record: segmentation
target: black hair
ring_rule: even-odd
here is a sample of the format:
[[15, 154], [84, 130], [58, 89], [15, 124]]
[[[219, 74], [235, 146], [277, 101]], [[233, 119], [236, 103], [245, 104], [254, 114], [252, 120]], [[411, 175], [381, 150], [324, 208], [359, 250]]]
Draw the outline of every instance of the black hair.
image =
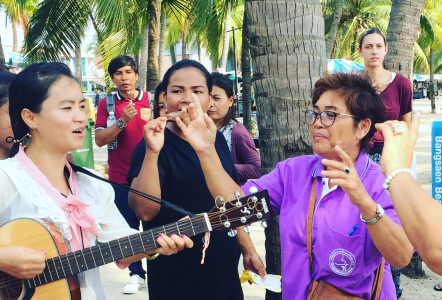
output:
[[312, 101], [313, 105], [316, 104], [322, 94], [327, 91], [334, 91], [345, 100], [348, 109], [350, 114], [356, 116], [354, 119], [354, 124], [356, 128], [362, 119], [371, 119], [371, 126], [369, 131], [365, 137], [360, 142], [361, 149], [363, 149], [368, 153], [370, 140], [376, 131], [375, 124], [385, 122], [385, 107], [381, 96], [376, 91], [371, 82], [357, 74], [347, 74], [340, 72], [333, 74], [327, 74], [316, 82], [313, 91]]
[[[49, 91], [52, 85], [62, 77], [67, 77], [76, 80], [68, 66], [62, 63], [56, 62], [43, 62], [31, 64], [27, 67], [14, 78], [10, 86], [9, 91], [10, 103], [9, 110], [14, 137], [14, 139], [20, 139], [31, 131], [22, 118], [21, 113], [23, 109], [27, 109], [35, 113], [41, 112], [42, 104], [49, 96]], [[15, 142], [8, 157], [13, 157], [18, 151], [18, 144]]]
[[4, 105], [5, 103], [9, 102], [9, 87], [12, 81], [16, 75], [7, 71], [0, 71], [0, 107]]
[[384, 41], [384, 44], [387, 45], [385, 35], [377, 28], [369, 28], [365, 30], [359, 35], [358, 41], [359, 43], [359, 47], [361, 50], [362, 46], [363, 40], [367, 35], [374, 34], [378, 34], [382, 36]]
[[207, 89], [208, 87], [208, 92], [211, 93], [212, 89], [212, 81], [210, 73], [207, 70], [203, 65], [198, 62], [194, 60], [186, 59], [185, 59], [176, 63], [169, 68], [164, 75], [163, 80], [165, 92], [167, 95], [167, 87], [169, 83], [170, 79], [170, 78], [174, 73], [175, 71], [186, 68], [195, 68], [199, 70], [203, 75], [206, 79]]
[[154, 118], [158, 118], [160, 109], [159, 106], [159, 96], [160, 94], [165, 92], [165, 87], [163, 82], [160, 82], [157, 86], [155, 90], [153, 105], [153, 112]]
[[131, 66], [131, 67], [134, 71], [134, 72], [138, 74], [138, 66], [133, 58], [129, 57], [131, 56], [121, 55], [123, 56], [118, 56], [112, 59], [108, 67], [108, 73], [112, 79], [113, 75], [117, 72], [117, 70], [125, 66]]
[[[222, 74], [217, 72], [214, 72], [211, 74], [213, 86], [217, 86], [225, 91], [228, 98], [233, 97], [233, 84], [231, 80], [226, 76]], [[236, 122], [235, 115], [235, 108], [233, 104], [229, 108], [222, 122], [220, 127], [224, 127], [229, 124], [230, 120], [235, 120]]]

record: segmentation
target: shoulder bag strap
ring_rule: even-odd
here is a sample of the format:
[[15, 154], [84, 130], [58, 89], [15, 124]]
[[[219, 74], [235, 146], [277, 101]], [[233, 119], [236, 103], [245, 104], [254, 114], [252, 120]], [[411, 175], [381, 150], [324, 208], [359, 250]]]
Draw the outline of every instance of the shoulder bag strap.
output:
[[309, 270], [310, 274], [311, 274], [313, 270], [312, 259], [313, 259], [312, 254], [312, 222], [315, 203], [316, 193], [316, 177], [313, 181], [313, 183], [310, 198], [308, 210], [307, 221], [307, 229], [306, 227], [307, 233], [306, 235], [307, 239], [308, 258], [309, 260]]
[[373, 284], [372, 291], [372, 295], [371, 299], [374, 300], [378, 300], [380, 295], [380, 292], [382, 287], [384, 271], [385, 263], [385, 259], [383, 256], [380, 266], [377, 268], [375, 278]]

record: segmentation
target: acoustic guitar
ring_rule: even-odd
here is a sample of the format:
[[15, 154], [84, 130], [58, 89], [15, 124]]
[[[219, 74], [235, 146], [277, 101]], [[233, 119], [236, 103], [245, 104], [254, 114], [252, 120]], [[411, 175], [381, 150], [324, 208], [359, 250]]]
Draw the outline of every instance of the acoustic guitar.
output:
[[[229, 236], [236, 235], [236, 227], [267, 219], [275, 216], [270, 205], [267, 189], [242, 198], [237, 198], [229, 202], [220, 199], [219, 205], [207, 213], [199, 214], [192, 218], [184, 219], [177, 222], [159, 227], [105, 243], [99, 243], [92, 247], [73, 252], [69, 252], [62, 236], [58, 229], [51, 223], [26, 218], [13, 220], [0, 227], [0, 247], [15, 246], [24, 246], [38, 250], [46, 249], [46, 266], [41, 274], [32, 279], [18, 279], [4, 272], [0, 272], [0, 300], [19, 300], [82, 299], [76, 274], [94, 268], [159, 247], [155, 238], [160, 233], [168, 235], [175, 234], [179, 235], [183, 234], [190, 237], [209, 231], [215, 230], [228, 231]], [[248, 232], [247, 225], [244, 230]]]

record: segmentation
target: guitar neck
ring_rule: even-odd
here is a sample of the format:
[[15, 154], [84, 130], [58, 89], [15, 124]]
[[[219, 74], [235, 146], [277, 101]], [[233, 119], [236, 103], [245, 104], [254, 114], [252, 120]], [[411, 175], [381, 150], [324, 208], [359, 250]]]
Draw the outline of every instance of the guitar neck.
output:
[[204, 232], [212, 230], [208, 215], [205, 213], [197, 216], [159, 227], [105, 243], [99, 243], [95, 246], [73, 252], [46, 260], [46, 267], [43, 273], [32, 279], [23, 280], [26, 288], [31, 288], [51, 282], [113, 262], [150, 250], [161, 247], [156, 242], [159, 232], [169, 236], [173, 234], [179, 235], [194, 236]]

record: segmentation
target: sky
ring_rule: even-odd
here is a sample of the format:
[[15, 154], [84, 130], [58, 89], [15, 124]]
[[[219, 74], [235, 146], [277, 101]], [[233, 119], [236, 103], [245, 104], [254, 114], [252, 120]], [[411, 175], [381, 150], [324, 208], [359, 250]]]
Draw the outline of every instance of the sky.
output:
[[[0, 32], [2, 43], [3, 46], [7, 46], [12, 47], [13, 43], [13, 41], [12, 26], [10, 22], [6, 20], [6, 16], [3, 10], [1, 10], [0, 13]], [[20, 29], [18, 29], [18, 41], [20, 46], [22, 45], [23, 39], [23, 31]]]

